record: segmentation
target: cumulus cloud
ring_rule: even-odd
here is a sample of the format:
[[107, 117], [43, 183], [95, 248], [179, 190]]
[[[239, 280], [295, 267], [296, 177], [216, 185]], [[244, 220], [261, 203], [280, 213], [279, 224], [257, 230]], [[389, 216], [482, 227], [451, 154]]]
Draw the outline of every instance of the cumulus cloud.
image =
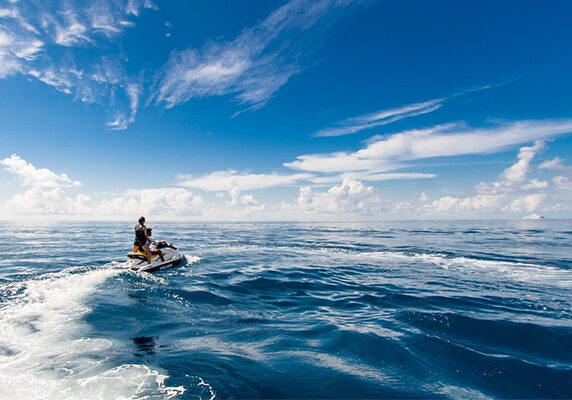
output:
[[520, 149], [517, 156], [518, 161], [502, 172], [499, 177], [499, 180], [490, 184], [481, 182], [475, 186], [480, 192], [491, 193], [500, 193], [510, 191], [542, 189], [548, 187], [548, 182], [536, 179], [528, 180], [528, 175], [531, 170], [531, 163], [533, 159], [545, 146], [545, 142], [537, 139], [532, 146], [525, 146]]
[[293, 204], [283, 203], [282, 208], [287, 211], [297, 211], [310, 212], [316, 214], [329, 214], [333, 213], [352, 214], [371, 214], [381, 211], [384, 206], [384, 202], [376, 189], [370, 186], [365, 186], [362, 182], [354, 180], [346, 180], [338, 186], [334, 186], [324, 193], [307, 186], [300, 188], [299, 196]]
[[540, 181], [536, 179], [529, 179], [528, 176], [531, 171], [531, 163], [534, 158], [545, 146], [544, 141], [536, 140], [532, 146], [522, 146], [517, 154], [518, 161], [507, 168], [499, 175], [499, 180], [492, 183], [479, 182], [476, 186], [478, 194], [474, 196], [462, 197], [445, 196], [422, 206], [423, 210], [433, 213], [467, 212], [478, 211], [488, 211], [529, 212], [536, 211], [546, 198], [546, 193], [525, 193], [543, 189], [547, 189], [549, 185], [547, 181]]
[[519, 212], [530, 212], [537, 211], [540, 206], [546, 197], [546, 195], [542, 193], [535, 193], [518, 198], [512, 201], [510, 204], [503, 208], [504, 211]]
[[537, 153], [544, 148], [545, 144], [543, 141], [537, 140], [533, 146], [522, 147], [519, 152], [518, 157], [519, 161], [503, 172], [503, 177], [508, 185], [521, 184], [526, 181], [528, 173], [530, 169], [530, 163]]
[[9, 157], [2, 160], [0, 163], [5, 166], [7, 171], [17, 176], [18, 179], [21, 185], [25, 186], [58, 188], [59, 187], [79, 186], [82, 184], [78, 181], [73, 181], [66, 173], [58, 174], [46, 168], [37, 168], [32, 164], [23, 159], [17, 155], [14, 154]]
[[179, 186], [201, 189], [207, 191], [229, 191], [236, 188], [240, 191], [290, 185], [302, 180], [308, 179], [312, 175], [308, 174], [298, 174], [282, 175], [274, 173], [270, 174], [249, 174], [245, 173], [241, 174], [234, 170], [229, 170], [225, 171], [218, 171], [199, 177], [185, 176], [181, 176]]
[[540, 181], [537, 179], [532, 179], [527, 183], [522, 186], [522, 188], [526, 190], [537, 189], [544, 189], [548, 187], [549, 185], [547, 181]]
[[422, 210], [432, 213], [466, 212], [488, 210], [498, 209], [502, 205], [505, 198], [505, 194], [489, 195], [482, 195], [480, 194], [472, 197], [460, 197], [445, 196], [431, 202], [422, 206]]
[[31, 188], [22, 193], [17, 194], [6, 202], [5, 206], [11, 213], [20, 214], [38, 214], [65, 215], [88, 214], [91, 210], [91, 198], [83, 194], [79, 194], [74, 197], [68, 196], [63, 188], [82, 186], [80, 182], [73, 180], [65, 173], [58, 174], [46, 168], [37, 168], [14, 153], [11, 157], [3, 159], [0, 163], [5, 166], [7, 171], [15, 175], [20, 184]]
[[99, 206], [98, 212], [105, 215], [120, 215], [151, 214], [165, 216], [192, 216], [201, 214], [203, 201], [202, 197], [182, 188], [159, 188], [157, 189], [132, 189], [128, 190], [121, 196], [108, 200], [103, 200]]
[[239, 189], [235, 187], [230, 190], [229, 194], [231, 198], [229, 205], [235, 207], [242, 207], [245, 214], [249, 214], [258, 211], [262, 211], [265, 207], [265, 205], [261, 204], [256, 200], [254, 198], [252, 194], [241, 195], [241, 193]]
[[306, 38], [326, 14], [331, 19], [333, 10], [345, 7], [354, 0], [292, 0], [273, 12], [264, 20], [254, 27], [243, 30], [236, 39], [226, 42], [208, 42], [201, 50], [189, 49], [174, 53], [164, 67], [157, 92], [155, 96], [156, 102], [170, 108], [194, 98], [232, 94], [242, 104], [246, 104], [252, 109], [259, 108], [295, 74], [301, 70], [300, 61], [303, 55], [311, 50], [311, 41]]
[[52, 215], [89, 214], [91, 211], [91, 198], [82, 194], [75, 196], [75, 198], [67, 196], [64, 190], [60, 187], [56, 187], [52, 189], [46, 189], [42, 187], [33, 187], [22, 194], [17, 194], [5, 204], [9, 211], [18, 214], [47, 214]]

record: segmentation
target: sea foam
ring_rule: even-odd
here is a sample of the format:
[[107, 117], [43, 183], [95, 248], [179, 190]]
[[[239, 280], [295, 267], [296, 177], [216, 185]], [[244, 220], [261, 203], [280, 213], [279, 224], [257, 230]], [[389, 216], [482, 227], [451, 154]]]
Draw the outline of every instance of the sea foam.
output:
[[173, 398], [183, 393], [185, 388], [165, 386], [165, 381], [168, 376], [144, 365], [129, 364], [113, 366], [108, 359], [111, 350], [116, 344], [108, 340], [90, 337], [91, 326], [83, 320], [90, 311], [88, 298], [105, 281], [123, 272], [119, 268], [72, 268], [7, 285], [2, 289], [3, 305], [0, 311], [0, 398], [13, 399], [68, 399], [88, 398], [92, 399], [123, 398]]

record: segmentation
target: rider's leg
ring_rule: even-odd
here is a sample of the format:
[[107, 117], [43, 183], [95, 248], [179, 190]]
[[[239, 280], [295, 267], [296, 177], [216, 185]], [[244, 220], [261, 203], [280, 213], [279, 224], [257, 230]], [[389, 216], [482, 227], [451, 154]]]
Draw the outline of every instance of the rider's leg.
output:
[[146, 243], [143, 247], [142, 245], [143, 250], [144, 250], [148, 260], [148, 264], [150, 264], [152, 263], [151, 252], [148, 245]]

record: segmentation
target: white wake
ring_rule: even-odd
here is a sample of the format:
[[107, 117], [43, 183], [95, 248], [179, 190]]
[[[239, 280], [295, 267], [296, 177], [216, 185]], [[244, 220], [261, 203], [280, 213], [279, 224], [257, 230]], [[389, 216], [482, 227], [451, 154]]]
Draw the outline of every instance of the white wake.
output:
[[2, 288], [3, 303], [0, 310], [0, 399], [132, 399], [175, 398], [184, 392], [184, 387], [167, 387], [164, 382], [167, 376], [145, 365], [127, 364], [116, 366], [110, 365], [107, 356], [115, 343], [102, 339], [90, 338], [91, 327], [83, 320], [91, 310], [87, 304], [88, 298], [106, 280], [123, 272], [116, 268], [84, 268], [78, 267], [7, 285]]

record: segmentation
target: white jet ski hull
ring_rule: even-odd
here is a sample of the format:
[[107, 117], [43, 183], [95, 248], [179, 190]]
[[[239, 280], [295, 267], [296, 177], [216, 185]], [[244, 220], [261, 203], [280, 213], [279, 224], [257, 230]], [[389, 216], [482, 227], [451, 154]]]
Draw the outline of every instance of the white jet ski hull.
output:
[[129, 253], [128, 256], [127, 267], [133, 270], [141, 272], [153, 272], [164, 269], [175, 267], [181, 264], [185, 257], [185, 255], [181, 252], [168, 247], [159, 249], [163, 252], [165, 261], [162, 261], [158, 255], [152, 257], [152, 263], [148, 264], [146, 256], [141, 253]]

